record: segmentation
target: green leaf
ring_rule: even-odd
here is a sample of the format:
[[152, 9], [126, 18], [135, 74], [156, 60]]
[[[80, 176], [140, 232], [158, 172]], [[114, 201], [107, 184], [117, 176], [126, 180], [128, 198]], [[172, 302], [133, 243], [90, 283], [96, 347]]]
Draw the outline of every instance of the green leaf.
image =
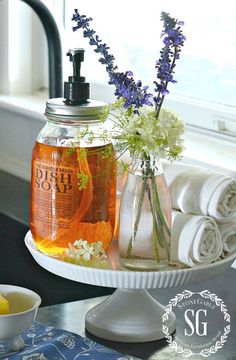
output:
[[77, 172], [77, 177], [79, 181], [78, 183], [79, 189], [80, 190], [84, 190], [87, 186], [89, 180], [89, 176], [82, 171], [78, 173]]
[[75, 153], [76, 150], [75, 147], [70, 147], [72, 148], [65, 149], [64, 153], [66, 157], [67, 156], [68, 157], [69, 156], [74, 153]]

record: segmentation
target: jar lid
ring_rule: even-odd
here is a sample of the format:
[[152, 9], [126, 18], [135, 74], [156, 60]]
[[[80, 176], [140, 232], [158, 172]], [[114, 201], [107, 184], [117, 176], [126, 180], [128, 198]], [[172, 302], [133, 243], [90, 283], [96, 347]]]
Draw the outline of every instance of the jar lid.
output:
[[93, 100], [89, 100], [88, 102], [78, 105], [68, 105], [64, 102], [64, 98], [56, 98], [52, 99], [48, 99], [46, 103], [45, 116], [51, 119], [55, 118], [59, 120], [60, 117], [64, 117], [73, 118], [74, 121], [76, 118], [80, 118], [77, 120], [90, 120], [97, 119], [99, 115], [103, 111], [106, 104], [103, 102]]

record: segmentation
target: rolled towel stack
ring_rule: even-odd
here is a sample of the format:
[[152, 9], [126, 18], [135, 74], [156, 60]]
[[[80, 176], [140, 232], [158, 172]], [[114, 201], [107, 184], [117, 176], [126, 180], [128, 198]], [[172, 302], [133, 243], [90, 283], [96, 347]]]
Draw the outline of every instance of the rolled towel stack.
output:
[[225, 220], [217, 221], [217, 223], [221, 237], [223, 248], [222, 257], [226, 257], [234, 253], [235, 252], [236, 254], [236, 216], [235, 216], [228, 219], [226, 218]]
[[236, 183], [235, 179], [195, 166], [176, 163], [177, 164], [171, 164], [167, 163], [164, 167], [165, 176], [170, 192], [172, 204], [173, 208], [185, 213], [210, 216], [216, 219], [220, 219], [231, 216], [236, 213]]
[[171, 262], [176, 263], [180, 262], [190, 267], [211, 263], [219, 259], [223, 248], [219, 231], [215, 221], [210, 217], [206, 216], [186, 214], [176, 211], [172, 211], [172, 231], [171, 254]]
[[170, 191], [171, 200], [173, 209], [179, 212], [173, 211], [172, 232], [173, 236], [172, 243], [172, 261], [178, 261], [192, 267], [204, 263], [211, 263], [219, 259], [220, 256], [224, 257], [236, 252], [236, 180], [227, 176], [195, 166], [178, 163], [174, 164], [166, 163], [164, 167], [165, 178]]

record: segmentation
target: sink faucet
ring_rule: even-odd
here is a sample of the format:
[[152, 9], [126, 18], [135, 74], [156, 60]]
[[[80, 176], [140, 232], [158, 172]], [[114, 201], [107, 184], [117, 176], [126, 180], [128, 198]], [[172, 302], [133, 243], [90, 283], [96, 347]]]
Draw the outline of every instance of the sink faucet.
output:
[[59, 31], [56, 23], [52, 15], [46, 6], [39, 0], [21, 0], [26, 3], [36, 12], [40, 19], [42, 23], [47, 37], [49, 57], [49, 97], [51, 98], [62, 97], [62, 56], [61, 41]]

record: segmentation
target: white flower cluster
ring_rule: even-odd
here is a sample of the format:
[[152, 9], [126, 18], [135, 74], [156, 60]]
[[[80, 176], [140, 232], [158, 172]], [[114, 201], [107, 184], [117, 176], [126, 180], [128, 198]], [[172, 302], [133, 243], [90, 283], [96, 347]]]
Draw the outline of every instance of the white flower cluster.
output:
[[129, 117], [129, 120], [123, 134], [127, 141], [131, 146], [128, 148], [133, 148], [144, 152], [148, 155], [153, 154], [151, 155], [157, 156], [164, 151], [168, 157], [175, 159], [180, 155], [183, 150], [183, 140], [181, 137], [184, 132], [184, 125], [177, 115], [170, 111], [163, 109], [161, 110], [158, 118], [156, 118], [156, 113], [149, 107], [142, 107], [139, 115], [133, 114]]
[[62, 260], [76, 264], [81, 265], [89, 266], [108, 267], [109, 264], [103, 247], [103, 243], [100, 241], [89, 244], [87, 240], [79, 239], [81, 240], [76, 240], [73, 244], [69, 243], [66, 252], [62, 254]]

